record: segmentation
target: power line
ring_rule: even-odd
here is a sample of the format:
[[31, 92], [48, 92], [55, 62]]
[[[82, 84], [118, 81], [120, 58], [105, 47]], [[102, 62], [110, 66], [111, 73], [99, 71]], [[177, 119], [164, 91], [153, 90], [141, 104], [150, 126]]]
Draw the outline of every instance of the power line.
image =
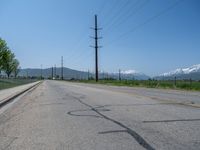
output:
[[151, 17], [145, 21], [139, 24], [138, 25], [127, 32], [124, 33], [116, 39], [111, 41], [111, 42], [105, 45], [109, 45], [120, 39], [122, 39], [122, 37], [125, 37], [129, 34], [135, 31], [139, 28], [149, 23], [150, 22], [154, 21], [154, 20], [168, 12], [170, 10], [174, 8], [179, 4], [185, 0], [179, 0], [177, 1], [173, 4], [165, 9], [161, 11], [155, 15]]
[[76, 54], [77, 51], [74, 49], [78, 49], [81, 45], [81, 43], [84, 39], [88, 39], [86, 38], [87, 36], [86, 32], [87, 33], [89, 32], [87, 31], [85, 32], [83, 33], [85, 33], [80, 39], [77, 43], [76, 46], [77, 47], [73, 49], [75, 50], [70, 54], [72, 55], [68, 55], [68, 56], [65, 60], [69, 61], [73, 59], [73, 58]]
[[[110, 20], [112, 21], [108, 23], [110, 24], [108, 24], [104, 25], [106, 29], [112, 27], [112, 26], [116, 21], [117, 20], [122, 16], [124, 16], [127, 12], [122, 11], [127, 9], [126, 8], [127, 6], [131, 6], [130, 9], [132, 10], [133, 9], [132, 5], [130, 5], [130, 0], [126, 0], [128, 1], [125, 1], [124, 5], [121, 5], [121, 7], [119, 9]], [[139, 0], [137, 0], [135, 4], [134, 2], [134, 5], [138, 3], [139, 2], [141, 1]]]
[[[105, 32], [108, 31], [113, 31], [111, 30], [118, 26], [122, 24], [123, 24], [128, 21], [128, 19], [132, 17], [132, 16], [136, 14], [145, 6], [147, 5], [145, 4], [149, 4], [147, 3], [151, 1], [150, 0], [146, 0], [137, 7], [137, 4], [140, 4], [138, 3], [134, 3], [135, 9], [132, 9], [132, 5], [130, 8], [125, 14], [124, 16], [123, 14], [123, 18], [121, 17], [119, 17], [116, 21], [112, 23], [110, 27], [109, 26]], [[139, 2], [141, 1], [136, 1]]]
[[[110, 11], [106, 13], [105, 12], [106, 16], [109, 16], [107, 15], [108, 13], [111, 17], [110, 19], [110, 17], [106, 17], [109, 19], [105, 20], [107, 19], [103, 20], [105, 21], [105, 25], [104, 23], [103, 26], [108, 26], [106, 25], [110, 24], [110, 22], [111, 18], [114, 18], [112, 16], [116, 14], [117, 13], [113, 10], [116, 10], [116, 7], [117, 9], [119, 4], [121, 6], [119, 2], [120, 2], [120, 0], [116, 0], [114, 4], [110, 6], [113, 6], [108, 10]], [[113, 14], [113, 12], [114, 12], [114, 13]], [[108, 20], [108, 21], [107, 22], [107, 20]]]
[[101, 14], [103, 11], [108, 1], [109, 0], [104, 0], [101, 7], [100, 8], [97, 14], [100, 15], [101, 15]]

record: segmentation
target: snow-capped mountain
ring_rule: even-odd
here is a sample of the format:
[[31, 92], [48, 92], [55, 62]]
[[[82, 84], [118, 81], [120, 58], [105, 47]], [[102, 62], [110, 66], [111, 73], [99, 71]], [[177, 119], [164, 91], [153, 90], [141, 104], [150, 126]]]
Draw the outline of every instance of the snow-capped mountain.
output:
[[[129, 69], [131, 70], [122, 70], [121, 73], [121, 78], [123, 79], [134, 80], [132, 79], [141, 80], [146, 80], [150, 78], [149, 76], [145, 75], [145, 74], [135, 70]], [[111, 76], [116, 79], [118, 79], [119, 75], [119, 73], [112, 73]]]
[[200, 64], [196, 64], [198, 65], [194, 65], [190, 67], [186, 68], [179, 68], [173, 71], [171, 71], [167, 73], [162, 74], [159, 76], [168, 76], [175, 75], [184, 74], [188, 74], [198, 72], [200, 72]]
[[180, 79], [190, 79], [190, 78], [194, 80], [200, 80], [200, 64], [196, 64], [198, 65], [194, 65], [190, 67], [184, 68], [179, 68], [175, 70], [165, 73], [162, 74], [155, 78], [159, 79], [161, 78], [164, 79], [170, 79], [175, 77], [175, 76]]
[[139, 72], [135, 70], [128, 70], [124, 71], [121, 71], [122, 74], [138, 74]]

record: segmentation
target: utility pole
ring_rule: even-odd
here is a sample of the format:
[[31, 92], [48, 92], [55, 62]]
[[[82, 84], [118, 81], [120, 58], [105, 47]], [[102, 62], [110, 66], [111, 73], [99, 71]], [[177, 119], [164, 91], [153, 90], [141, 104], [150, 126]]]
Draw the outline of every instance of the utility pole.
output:
[[56, 80], [56, 75], [57, 77], [56, 72], [56, 64], [54, 67], [54, 74], [55, 72], [54, 76]]
[[174, 80], [174, 84], [176, 87], [176, 82], [177, 78], [175, 75]]
[[41, 65], [41, 80], [43, 76], [42, 67], [42, 63]]
[[52, 80], [53, 78], [53, 66], [51, 72]]
[[98, 28], [98, 24], [97, 15], [95, 15], [95, 26], [96, 27], [92, 28], [95, 32], [95, 37], [91, 37], [95, 39], [95, 46], [93, 46], [95, 49], [95, 78], [97, 83], [99, 79], [98, 70], [98, 48], [100, 48], [100, 46], [98, 46], [98, 39], [101, 39], [101, 37], [98, 37], [98, 30], [101, 30], [101, 28]]
[[109, 78], [109, 73], [107, 71], [107, 81]]
[[95, 68], [96, 78], [96, 82], [98, 82], [98, 33], [97, 30], [98, 32], [97, 23], [97, 15], [95, 15]]
[[28, 69], [26, 72], [26, 77], [28, 80]]
[[121, 81], [121, 70], [119, 68], [119, 81]]
[[61, 80], [63, 80], [63, 55], [61, 58]]
[[88, 81], [90, 78], [90, 73], [88, 68]]
[[190, 89], [192, 86], [192, 79], [190, 77]]

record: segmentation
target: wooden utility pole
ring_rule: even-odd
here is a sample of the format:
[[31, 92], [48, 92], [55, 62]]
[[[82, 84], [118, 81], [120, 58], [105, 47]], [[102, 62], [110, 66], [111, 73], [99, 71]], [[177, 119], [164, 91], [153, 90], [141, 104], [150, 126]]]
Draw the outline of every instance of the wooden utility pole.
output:
[[121, 81], [121, 70], [119, 68], [119, 81]]
[[42, 63], [41, 66], [41, 80], [43, 78], [43, 74]]
[[174, 80], [174, 84], [176, 87], [177, 82], [176, 84], [177, 78], [175, 75]]
[[97, 15], [95, 15], [95, 63], [96, 67], [95, 71], [96, 75], [96, 82], [98, 82], [98, 34], [97, 30], [98, 32], [97, 23]]
[[51, 72], [52, 80], [53, 78], [53, 66]]
[[88, 81], [90, 78], [90, 73], [88, 68]]
[[63, 80], [63, 55], [61, 58], [61, 80]]
[[55, 64], [54, 70], [54, 74], [55, 80], [57, 78], [56, 67], [56, 66]]
[[97, 83], [99, 79], [98, 70], [98, 48], [100, 48], [100, 46], [98, 46], [98, 39], [102, 38], [100, 37], [98, 37], [98, 30], [102, 30], [99, 28], [98, 29], [98, 24], [97, 15], [95, 15], [95, 26], [96, 27], [92, 28], [95, 32], [95, 37], [91, 37], [95, 39], [95, 46], [93, 46], [95, 49], [95, 79]]

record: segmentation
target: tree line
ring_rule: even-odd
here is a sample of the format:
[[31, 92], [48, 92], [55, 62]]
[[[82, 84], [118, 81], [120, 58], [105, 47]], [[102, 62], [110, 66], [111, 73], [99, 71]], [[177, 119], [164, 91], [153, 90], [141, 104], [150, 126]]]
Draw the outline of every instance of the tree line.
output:
[[14, 54], [7, 45], [6, 41], [0, 38], [0, 74], [3, 70], [6, 74], [8, 78], [13, 74], [15, 78], [16, 78], [19, 72], [20, 67], [19, 66], [20, 64], [18, 60], [16, 59]]

